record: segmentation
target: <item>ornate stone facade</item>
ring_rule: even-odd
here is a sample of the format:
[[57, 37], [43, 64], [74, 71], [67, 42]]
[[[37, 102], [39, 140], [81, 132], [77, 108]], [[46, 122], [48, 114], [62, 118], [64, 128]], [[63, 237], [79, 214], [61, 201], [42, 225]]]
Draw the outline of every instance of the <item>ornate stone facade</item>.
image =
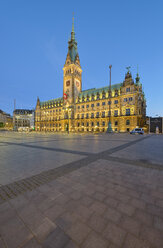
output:
[[63, 70], [63, 97], [44, 102], [40, 102], [38, 97], [35, 113], [35, 131], [70, 132], [106, 132], [108, 127], [109, 118], [110, 116], [113, 131], [118, 132], [124, 132], [129, 131], [138, 126], [143, 127], [145, 121], [146, 111], [146, 101], [138, 73], [134, 82], [130, 71], [128, 70], [125, 76], [123, 83], [115, 84], [111, 86], [111, 93], [108, 86], [96, 89], [96, 88], [82, 91], [82, 69], [81, 69], [79, 57], [77, 49], [77, 43], [75, 39], [74, 26], [74, 22], [72, 26], [71, 39], [68, 43], [68, 52], [65, 64]]

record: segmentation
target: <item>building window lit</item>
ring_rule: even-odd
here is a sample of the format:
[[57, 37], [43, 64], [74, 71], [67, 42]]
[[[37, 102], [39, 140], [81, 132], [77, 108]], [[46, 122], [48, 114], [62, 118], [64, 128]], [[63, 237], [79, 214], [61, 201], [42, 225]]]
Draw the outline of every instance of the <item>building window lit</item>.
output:
[[97, 118], [99, 118], [99, 112], [97, 112], [96, 115]]
[[130, 125], [130, 120], [126, 120], [126, 125]]
[[126, 109], [126, 115], [129, 116], [130, 114], [130, 109]]
[[118, 116], [118, 110], [115, 110], [114, 112], [114, 116]]

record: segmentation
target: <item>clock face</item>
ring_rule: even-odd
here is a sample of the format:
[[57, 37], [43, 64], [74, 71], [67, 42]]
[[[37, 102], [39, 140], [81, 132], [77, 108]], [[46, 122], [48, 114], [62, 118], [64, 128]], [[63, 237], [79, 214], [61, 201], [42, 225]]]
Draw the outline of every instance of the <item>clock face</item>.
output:
[[67, 87], [70, 86], [70, 81], [67, 81], [66, 84]]

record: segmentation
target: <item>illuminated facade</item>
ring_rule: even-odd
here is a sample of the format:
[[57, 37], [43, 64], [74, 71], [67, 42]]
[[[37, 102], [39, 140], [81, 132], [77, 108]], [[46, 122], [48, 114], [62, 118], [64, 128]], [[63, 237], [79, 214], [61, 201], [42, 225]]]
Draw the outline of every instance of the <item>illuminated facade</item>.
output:
[[35, 131], [70, 132], [106, 132], [108, 127], [109, 118], [110, 118], [113, 131], [118, 132], [124, 132], [129, 131], [138, 126], [142, 127], [144, 124], [146, 113], [146, 102], [138, 72], [134, 83], [130, 71], [128, 70], [122, 83], [112, 85], [110, 90], [109, 86], [97, 89], [95, 88], [82, 91], [82, 72], [77, 47], [77, 43], [75, 39], [74, 26], [74, 22], [72, 26], [71, 39], [68, 43], [68, 52], [63, 70], [63, 97], [43, 102], [41, 102], [38, 97], [35, 113]]

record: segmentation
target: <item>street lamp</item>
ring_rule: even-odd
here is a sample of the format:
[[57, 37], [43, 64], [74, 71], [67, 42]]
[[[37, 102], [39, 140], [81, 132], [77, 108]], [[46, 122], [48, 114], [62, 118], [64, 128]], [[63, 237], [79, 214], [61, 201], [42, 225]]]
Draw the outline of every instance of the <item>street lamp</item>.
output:
[[111, 71], [112, 65], [109, 66], [110, 72], [110, 77], [109, 92], [109, 121], [107, 131], [107, 133], [112, 133], [113, 132], [111, 124]]
[[71, 112], [71, 108], [66, 108], [66, 109], [68, 116], [68, 131], [67, 129], [69, 135], [69, 112]]

